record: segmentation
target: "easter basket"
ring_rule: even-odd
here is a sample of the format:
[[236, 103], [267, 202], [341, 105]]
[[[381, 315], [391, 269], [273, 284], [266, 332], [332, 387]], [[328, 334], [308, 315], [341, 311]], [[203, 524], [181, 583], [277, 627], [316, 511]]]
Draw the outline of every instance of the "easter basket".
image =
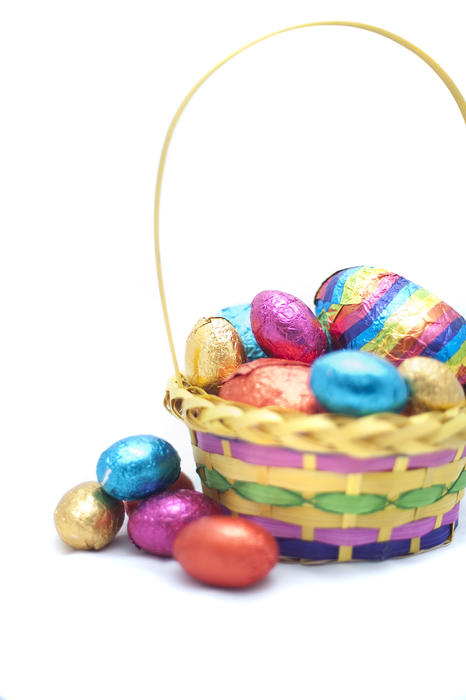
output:
[[319, 25], [336, 25], [360, 28], [385, 36], [416, 54], [436, 72], [450, 91], [466, 120], [466, 105], [457, 87], [440, 66], [422, 51], [405, 40], [383, 29], [351, 22], [320, 22], [295, 26], [261, 37], [228, 56], [204, 76], [187, 95], [172, 120], [164, 143], [158, 171], [155, 205], [155, 244], [160, 293], [175, 375], [169, 382], [165, 398], [165, 407], [189, 427], [197, 470], [205, 493], [220, 503], [234, 515], [250, 519], [262, 525], [277, 538], [282, 559], [310, 563], [331, 561], [378, 560], [420, 552], [451, 541], [458, 518], [459, 505], [466, 482], [466, 407], [410, 415], [384, 413], [355, 417], [326, 413], [310, 415], [275, 407], [259, 408], [222, 399], [190, 384], [180, 372], [170, 327], [162, 275], [159, 241], [159, 219], [162, 180], [168, 148], [176, 125], [191, 98], [208, 78], [226, 63], [251, 46], [283, 32]]

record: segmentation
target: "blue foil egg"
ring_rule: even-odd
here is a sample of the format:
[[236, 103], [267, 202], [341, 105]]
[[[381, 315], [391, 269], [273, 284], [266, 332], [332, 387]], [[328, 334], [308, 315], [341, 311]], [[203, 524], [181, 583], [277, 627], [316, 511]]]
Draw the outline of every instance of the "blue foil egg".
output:
[[101, 486], [107, 493], [115, 498], [123, 500], [134, 500], [141, 499], [151, 494], [163, 491], [176, 481], [180, 473], [180, 458], [177, 452], [169, 443], [162, 439], [151, 435], [136, 435], [118, 441], [103, 452], [98, 461], [97, 468], [97, 478]]
[[406, 381], [392, 364], [384, 359], [366, 352], [360, 351], [341, 350], [327, 354], [314, 362], [310, 380], [311, 389], [319, 402], [330, 412], [359, 416], [383, 412], [399, 412], [404, 408], [409, 397], [409, 389]]
[[251, 304], [241, 304], [222, 309], [219, 315], [228, 321], [236, 330], [240, 337], [246, 352], [248, 362], [257, 359], [268, 357], [261, 348], [256, 340], [252, 330], [250, 317], [251, 311]]

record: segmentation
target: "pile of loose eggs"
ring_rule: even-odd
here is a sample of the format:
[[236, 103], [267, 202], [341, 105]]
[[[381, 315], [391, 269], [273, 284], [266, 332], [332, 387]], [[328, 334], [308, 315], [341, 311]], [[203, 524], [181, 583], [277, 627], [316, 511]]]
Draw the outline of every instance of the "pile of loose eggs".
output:
[[274, 406], [306, 413], [332, 412], [355, 416], [384, 412], [404, 412], [408, 414], [453, 408], [465, 404], [464, 385], [466, 381], [466, 322], [463, 317], [434, 295], [403, 277], [380, 268], [360, 266], [336, 272], [320, 285], [315, 296], [315, 314], [303, 301], [288, 293], [271, 290], [259, 292], [251, 303], [224, 308], [215, 316], [198, 321], [187, 339], [185, 356], [186, 376], [189, 383], [225, 399], [259, 407]]
[[137, 548], [148, 554], [175, 558], [187, 573], [196, 579], [209, 585], [235, 588], [249, 586], [264, 578], [278, 561], [278, 546], [274, 537], [254, 522], [230, 516], [212, 499], [195, 490], [190, 479], [180, 471], [180, 457], [174, 448], [163, 439], [150, 435], [136, 435], [118, 441], [102, 453], [97, 465], [97, 481], [86, 482], [73, 488], [62, 497], [55, 511], [55, 525], [60, 538], [73, 549], [99, 550], [113, 541], [123, 525], [126, 511], [128, 518], [127, 531], [130, 539]]

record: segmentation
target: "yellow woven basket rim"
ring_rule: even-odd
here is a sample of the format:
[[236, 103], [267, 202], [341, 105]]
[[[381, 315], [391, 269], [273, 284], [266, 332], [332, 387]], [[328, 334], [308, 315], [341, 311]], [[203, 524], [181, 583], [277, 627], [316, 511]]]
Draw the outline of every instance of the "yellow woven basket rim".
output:
[[362, 417], [353, 417], [328, 413], [310, 415], [274, 407], [259, 408], [222, 399], [188, 383], [184, 377], [182, 387], [175, 376], [168, 383], [164, 404], [168, 411], [181, 420], [192, 430], [260, 445], [279, 446], [299, 451], [323, 453], [340, 453], [359, 458], [392, 455], [411, 455], [433, 452], [445, 449], [458, 449], [466, 444], [466, 407], [454, 408], [443, 411], [427, 412], [411, 416], [389, 413], [374, 414]]

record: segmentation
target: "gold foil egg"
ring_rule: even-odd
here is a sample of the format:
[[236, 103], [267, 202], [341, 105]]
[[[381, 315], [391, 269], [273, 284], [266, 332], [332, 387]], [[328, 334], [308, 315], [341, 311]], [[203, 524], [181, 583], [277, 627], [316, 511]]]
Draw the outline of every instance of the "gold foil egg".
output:
[[74, 487], [65, 494], [57, 505], [54, 518], [55, 526], [60, 537], [64, 542], [75, 549], [86, 550], [98, 550], [104, 547], [114, 539], [121, 527], [124, 521], [125, 512], [123, 503], [105, 493], [98, 482], [86, 482]]
[[410, 407], [415, 413], [433, 410], [444, 410], [465, 404], [465, 396], [462, 386], [452, 371], [443, 363], [430, 357], [414, 357], [405, 360], [399, 365], [398, 370], [407, 381], [410, 387], [411, 392]]
[[239, 335], [233, 326], [227, 321], [219, 316], [209, 318], [201, 318], [195, 325], [186, 342], [185, 361], [187, 378], [190, 383], [211, 392], [216, 391], [221, 382], [230, 374], [246, 361], [246, 355]]

